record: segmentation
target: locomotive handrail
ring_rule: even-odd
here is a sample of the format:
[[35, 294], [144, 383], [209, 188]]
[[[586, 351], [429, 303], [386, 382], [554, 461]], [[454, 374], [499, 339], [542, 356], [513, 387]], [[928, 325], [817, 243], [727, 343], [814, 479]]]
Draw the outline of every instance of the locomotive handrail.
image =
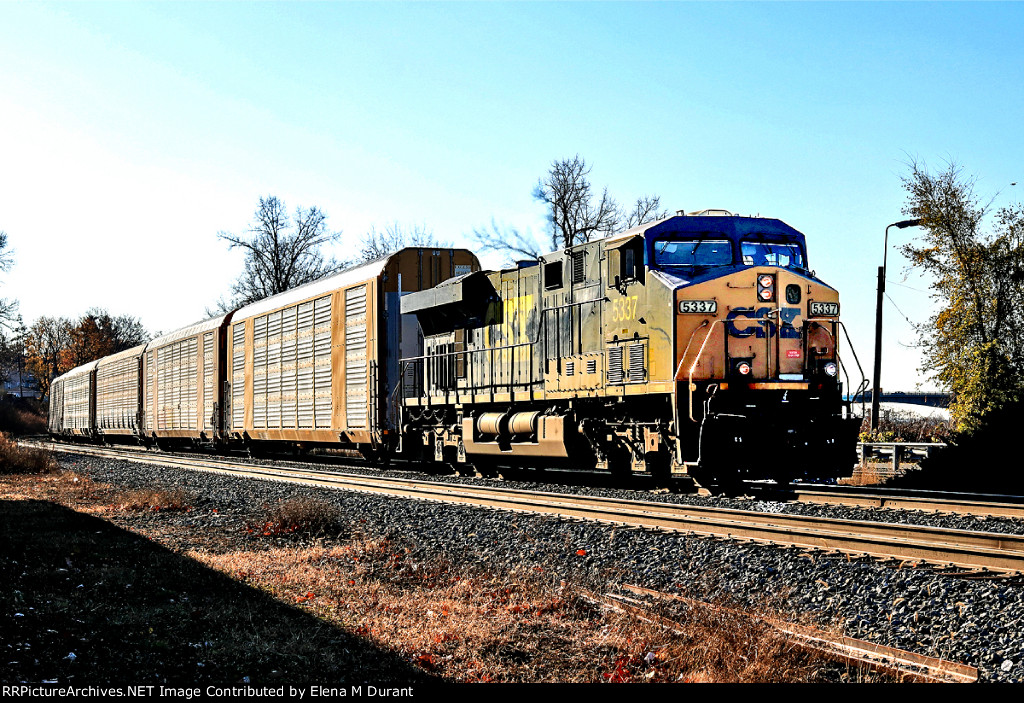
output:
[[[690, 367], [688, 378], [688, 408], [691, 421], [697, 422], [693, 414], [693, 374], [714, 329], [716, 324], [720, 323], [725, 324], [726, 320], [716, 320], [710, 324], [708, 331], [694, 360]], [[683, 360], [680, 360], [681, 367]]]
[[[484, 390], [488, 391], [492, 397], [497, 388], [507, 387], [509, 394], [514, 393], [516, 387], [531, 388], [541, 382], [536, 380], [532, 355], [528, 355], [529, 365], [529, 378], [524, 381], [516, 381], [510, 372], [507, 383], [495, 383], [494, 378], [494, 352], [513, 351], [512, 365], [515, 366], [515, 349], [532, 346], [532, 341], [514, 344], [480, 349], [468, 349], [403, 358], [399, 362], [404, 369], [411, 364], [422, 364], [423, 369], [420, 388], [414, 390], [419, 397], [426, 399], [428, 406], [432, 396], [428, 387], [431, 375], [426, 360], [488, 353], [488, 384], [477, 384], [473, 377], [473, 363], [467, 363], [467, 385], [461, 389], [456, 385], [451, 388], [445, 387], [443, 391], [446, 403], [453, 392], [458, 397], [459, 392], [473, 393]], [[405, 376], [404, 371], [399, 386], [405, 389]], [[404, 394], [403, 397], [411, 397]]]
[[[848, 388], [850, 384], [848, 371], [840, 353], [838, 343], [835, 334], [822, 324], [820, 320], [805, 320], [804, 324], [805, 336], [807, 335], [806, 330], [809, 325], [814, 325], [821, 328], [830, 338], [833, 344], [833, 353], [846, 379], [846, 384]], [[839, 323], [838, 318], [825, 318], [834, 325]], [[859, 367], [859, 360], [857, 360], [858, 365]], [[855, 361], [856, 356], [854, 351]]]
[[862, 415], [863, 416], [865, 400], [864, 392], [866, 391], [869, 381], [865, 375], [860, 363], [846, 327], [843, 321], [837, 321], [841, 328], [842, 328], [852, 354], [862, 377], [861, 382], [858, 386], [857, 390], [854, 394], [854, 400], [851, 402], [856, 402], [855, 398], [859, 395], [861, 399]]
[[[853, 393], [851, 402], [857, 402], [856, 398], [860, 395], [861, 410], [863, 416], [864, 408], [864, 391], [866, 390], [868, 381], [864, 373], [846, 327], [844, 323], [836, 318], [827, 318], [832, 322], [839, 325], [843, 331], [859, 372], [861, 373], [862, 378], [856, 389]], [[847, 371], [847, 367], [839, 351], [838, 341], [833, 333], [821, 324], [822, 328], [832, 339], [836, 357], [839, 361], [847, 380], [847, 387], [850, 387], [849, 375]]]

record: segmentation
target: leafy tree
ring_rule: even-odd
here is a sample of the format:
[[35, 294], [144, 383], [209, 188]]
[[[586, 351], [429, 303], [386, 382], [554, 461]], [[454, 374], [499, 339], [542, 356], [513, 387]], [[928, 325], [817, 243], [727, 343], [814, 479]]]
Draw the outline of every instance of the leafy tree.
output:
[[284, 202], [274, 196], [261, 197], [246, 237], [220, 231], [218, 237], [228, 242], [230, 249], [241, 248], [245, 253], [244, 271], [231, 286], [231, 297], [230, 301], [219, 300], [217, 306], [222, 311], [228, 311], [315, 280], [344, 268], [348, 264], [324, 256], [321, 250], [325, 245], [339, 241], [341, 233], [328, 231], [325, 213], [315, 206], [305, 209], [297, 207], [293, 222], [286, 209]]
[[43, 316], [31, 325], [26, 336], [26, 367], [37, 378], [42, 396], [47, 396], [53, 379], [74, 367], [68, 352], [72, 343], [71, 330], [74, 324], [66, 318], [56, 318]]
[[912, 264], [930, 276], [937, 312], [917, 329], [925, 357], [925, 369], [953, 394], [950, 409], [956, 427], [963, 432], [978, 428], [988, 415], [1024, 398], [1024, 211], [1020, 204], [997, 209], [994, 214], [994, 226], [987, 232], [984, 222], [992, 212], [992, 200], [984, 201], [975, 193], [975, 179], [964, 174], [962, 167], [951, 162], [941, 171], [931, 172], [924, 163], [912, 162], [903, 183], [908, 199], [903, 212], [921, 220], [924, 233], [920, 240], [902, 247]]
[[147, 342], [150, 337], [139, 320], [130, 316], [112, 316], [104, 309], [94, 308], [87, 311], [77, 322], [64, 318], [42, 317], [26, 330], [24, 338], [25, 362], [26, 368], [37, 378], [42, 396], [47, 395], [53, 379], [78, 366]]
[[449, 246], [438, 241], [434, 235], [422, 225], [415, 225], [408, 229], [404, 228], [397, 222], [393, 222], [385, 227], [383, 231], [378, 232], [375, 227], [371, 227], [370, 231], [363, 237], [359, 260], [366, 262], [373, 261], [395, 252], [405, 247], [428, 247]]
[[150, 337], [138, 319], [127, 316], [112, 317], [106, 310], [94, 308], [87, 311], [70, 331], [71, 342], [65, 355], [70, 368], [122, 351], [146, 342]]
[[[591, 168], [577, 153], [574, 157], [553, 161], [547, 174], [539, 180], [532, 192], [533, 197], [546, 206], [547, 234], [551, 250], [568, 247], [613, 234], [617, 231], [665, 217], [667, 212], [660, 209], [660, 196], [646, 196], [639, 198], [628, 211], [624, 211], [604, 187], [598, 195], [589, 179]], [[512, 228], [502, 228], [492, 219], [491, 228], [476, 228], [472, 233], [482, 249], [506, 252], [512, 258], [537, 259], [542, 251], [531, 235]]]

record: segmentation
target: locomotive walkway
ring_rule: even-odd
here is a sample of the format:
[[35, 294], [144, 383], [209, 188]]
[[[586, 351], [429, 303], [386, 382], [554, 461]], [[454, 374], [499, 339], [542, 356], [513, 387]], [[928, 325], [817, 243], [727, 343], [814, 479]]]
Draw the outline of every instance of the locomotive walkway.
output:
[[608, 498], [384, 477], [377, 477], [333, 471], [247, 465], [243, 460], [186, 458], [141, 451], [115, 451], [94, 447], [45, 444], [56, 451], [85, 454], [176, 468], [295, 483], [313, 486], [365, 492], [591, 520], [640, 528], [657, 529], [817, 550], [836, 551], [852, 555], [955, 567], [960, 575], [981, 576], [994, 572], [1024, 574], [1024, 536], [842, 519]]

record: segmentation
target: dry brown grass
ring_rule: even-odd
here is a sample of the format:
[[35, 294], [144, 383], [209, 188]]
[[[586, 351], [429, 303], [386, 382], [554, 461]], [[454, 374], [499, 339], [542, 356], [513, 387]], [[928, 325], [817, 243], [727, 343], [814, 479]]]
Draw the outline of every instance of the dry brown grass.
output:
[[15, 474], [44, 474], [56, 471], [57, 464], [49, 450], [20, 447], [7, 433], [0, 432], [0, 473]]
[[853, 474], [849, 477], [839, 479], [838, 483], [842, 485], [857, 486], [871, 486], [880, 485], [891, 478], [891, 474], [887, 473], [883, 475], [875, 466], [868, 465], [856, 468]]
[[47, 430], [46, 406], [37, 400], [7, 395], [0, 398], [0, 430], [18, 435], [44, 434]]
[[249, 531], [269, 535], [280, 535], [290, 533], [301, 533], [319, 536], [340, 534], [345, 528], [342, 513], [336, 506], [316, 498], [304, 496], [287, 499], [268, 509], [264, 520], [258, 524], [249, 526]]
[[147, 510], [160, 511], [186, 510], [190, 508], [195, 499], [191, 494], [180, 488], [142, 488], [124, 492], [116, 498], [115, 503], [120, 510], [142, 511]]
[[877, 430], [871, 430], [869, 417], [865, 416], [862, 422], [859, 440], [863, 442], [946, 442], [952, 433], [952, 427], [950, 422], [939, 417], [921, 417], [917, 415], [896, 411], [882, 412]]
[[225, 554], [190, 552], [191, 557], [314, 613], [319, 617], [343, 627], [446, 679], [464, 682], [523, 682], [810, 681], [816, 678], [823, 662], [797, 650], [765, 625], [739, 616], [693, 611], [678, 633], [627, 614], [607, 612], [588, 600], [581, 590], [538, 568], [525, 568], [509, 574], [471, 573], [439, 560], [420, 561], [407, 549], [381, 539], [336, 546], [273, 549], [256, 553], [239, 551]]

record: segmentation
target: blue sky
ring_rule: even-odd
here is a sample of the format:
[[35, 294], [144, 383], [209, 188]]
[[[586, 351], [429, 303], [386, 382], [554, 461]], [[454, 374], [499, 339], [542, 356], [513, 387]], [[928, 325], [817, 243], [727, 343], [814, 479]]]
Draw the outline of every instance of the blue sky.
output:
[[[844, 315], [866, 370], [872, 358], [875, 283], [885, 225], [903, 218], [900, 179], [912, 157], [938, 168], [952, 158], [978, 177], [978, 191], [1003, 205], [1020, 200], [1022, 152], [1024, 4], [1006, 3], [580, 3], [0, 3], [0, 225], [15, 247], [16, 268], [3, 278], [0, 295], [19, 298], [28, 322], [43, 314], [76, 316], [92, 305], [140, 317], [149, 329], [168, 331], [203, 317], [204, 308], [226, 292], [242, 263], [215, 235], [244, 230], [261, 195], [279, 195], [290, 207], [318, 205], [345, 236], [338, 255], [350, 254], [368, 227], [423, 224], [442, 240], [469, 246], [469, 232], [492, 221], [540, 232], [544, 213], [529, 192], [553, 160], [579, 154], [592, 165], [591, 179], [623, 202], [656, 193], [669, 210], [716, 208], [780, 218], [807, 234], [811, 266], [840, 290]], [[922, 379], [909, 318], [922, 322], [930, 311], [926, 281], [902, 273], [905, 262], [890, 249], [883, 387], [909, 390]], [[893, 231], [894, 244], [914, 231]]]

